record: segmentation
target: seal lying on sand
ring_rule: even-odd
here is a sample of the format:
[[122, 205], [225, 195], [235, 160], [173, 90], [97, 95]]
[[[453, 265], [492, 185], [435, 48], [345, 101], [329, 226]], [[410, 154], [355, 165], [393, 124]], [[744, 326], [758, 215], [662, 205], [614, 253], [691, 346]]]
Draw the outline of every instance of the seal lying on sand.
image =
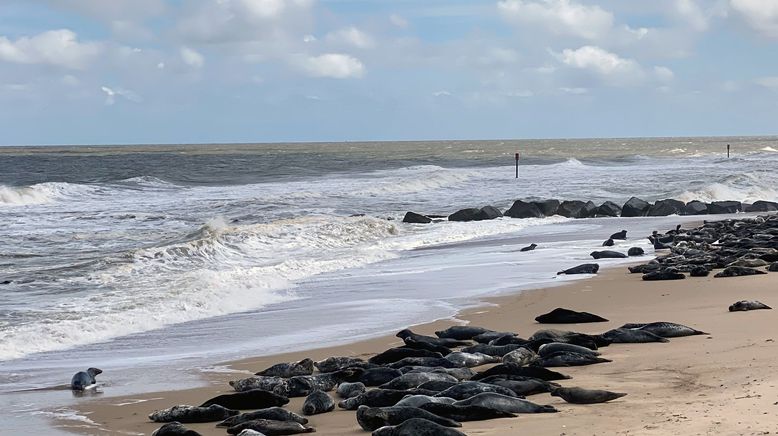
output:
[[405, 374], [383, 385], [379, 386], [382, 389], [404, 390], [418, 387], [426, 382], [437, 381], [458, 382], [458, 380], [454, 377], [444, 373], [435, 373], [427, 372], [425, 373], [411, 373]]
[[200, 407], [207, 407], [213, 404], [217, 404], [223, 407], [230, 409], [244, 410], [249, 409], [260, 409], [278, 406], [283, 406], [289, 402], [288, 398], [266, 391], [258, 389], [248, 391], [221, 395], [210, 399], [203, 403]]
[[373, 431], [381, 427], [387, 426], [398, 425], [408, 420], [416, 418], [422, 418], [446, 427], [461, 427], [461, 424], [453, 420], [438, 416], [423, 409], [412, 407], [393, 407], [373, 408], [366, 406], [361, 406], [357, 409], [356, 418], [358, 423], [365, 431]]
[[545, 357], [557, 352], [564, 351], [593, 356], [598, 356], [601, 354], [594, 350], [573, 344], [565, 343], [554, 342], [541, 345], [538, 351], [538, 356]]
[[511, 418], [518, 415], [480, 406], [468, 405], [457, 405], [442, 403], [429, 402], [418, 406], [422, 409], [441, 417], [449, 418], [455, 421], [461, 422], [478, 421], [502, 418]]
[[366, 392], [355, 397], [340, 401], [337, 407], [348, 410], [356, 410], [360, 405], [364, 405], [372, 407], [384, 407], [393, 406], [405, 397], [409, 395], [421, 395], [436, 396], [438, 392], [419, 389], [400, 390], [376, 389]]
[[527, 400], [499, 394], [495, 393], [482, 393], [453, 404], [456, 406], [461, 405], [467, 406], [472, 405], [484, 407], [508, 413], [554, 413], [558, 412], [553, 406], [547, 405], [539, 405]]
[[317, 390], [308, 395], [305, 400], [302, 407], [303, 414], [308, 416], [318, 414], [330, 412], [335, 409], [335, 403], [331, 396], [324, 392]]
[[556, 388], [551, 391], [552, 396], [560, 397], [569, 403], [578, 404], [593, 404], [606, 402], [626, 396], [626, 393], [618, 393], [602, 390], [591, 390], [575, 387], [571, 388]]
[[325, 373], [334, 372], [351, 367], [363, 367], [367, 362], [359, 358], [347, 357], [329, 357], [329, 358], [313, 363], [320, 372]]
[[468, 368], [475, 367], [490, 363], [497, 363], [501, 361], [500, 357], [487, 355], [488, 354], [478, 353], [453, 352], [443, 357], [446, 359], [459, 366]]
[[218, 427], [232, 427], [242, 423], [254, 420], [261, 419], [280, 421], [293, 421], [302, 424], [308, 424], [308, 419], [280, 407], [272, 407], [270, 408], [262, 409], [255, 411], [244, 413], [228, 418], [216, 425]]
[[599, 268], [599, 264], [583, 264], [575, 267], [564, 270], [557, 273], [557, 275], [566, 274], [566, 275], [581, 274], [597, 274]]
[[746, 311], [764, 309], [772, 309], [772, 308], [761, 302], [754, 300], [741, 300], [729, 306], [729, 312], [740, 311]]
[[575, 352], [565, 351], [559, 351], [547, 355], [532, 364], [534, 365], [544, 367], [559, 367], [582, 366], [603, 363], [609, 363], [611, 360], [588, 354], [579, 354]]
[[360, 382], [350, 383], [346, 382], [339, 384], [336, 390], [336, 393], [340, 398], [345, 399], [351, 398], [366, 392], [366, 385]]
[[228, 409], [216, 404], [206, 407], [198, 407], [187, 405], [179, 405], [166, 409], [155, 411], [148, 416], [151, 421], [163, 423], [173, 422], [188, 423], [200, 423], [220, 421], [241, 413], [237, 410]]
[[614, 343], [638, 343], [661, 342], [668, 342], [668, 339], [661, 337], [649, 332], [636, 329], [630, 329], [618, 328], [606, 332], [601, 335]]
[[412, 338], [417, 341], [426, 342], [445, 347], [450, 348], [461, 346], [470, 345], [468, 342], [461, 341], [456, 339], [442, 338], [420, 335], [413, 332], [409, 329], [404, 329], [397, 333], [396, 336], [402, 339], [408, 338]]
[[579, 312], [563, 308], [556, 308], [550, 312], [539, 316], [534, 319], [539, 323], [561, 324], [570, 323], [583, 323], [604, 322], [608, 322], [608, 320], [597, 315], [586, 312]]
[[279, 363], [255, 374], [259, 376], [273, 376], [285, 378], [290, 378], [296, 376], [303, 376], [313, 374], [314, 364], [312, 360], [307, 358], [298, 362], [286, 363]]
[[243, 430], [249, 429], [257, 431], [268, 436], [277, 435], [287, 435], [316, 432], [314, 428], [306, 426], [294, 421], [277, 421], [271, 420], [259, 419], [242, 423], [238, 425], [228, 428], [227, 433], [234, 435], [240, 434]]
[[193, 430], [184, 427], [181, 423], [177, 422], [171, 422], [173, 423], [168, 423], [153, 432], [150, 436], [201, 436], [201, 434]]
[[465, 434], [454, 429], [445, 427], [428, 420], [419, 418], [414, 418], [408, 420], [397, 426], [388, 426], [382, 427], [373, 432], [371, 436], [466, 436]]
[[491, 330], [485, 328], [473, 326], [453, 326], [444, 330], [434, 332], [440, 338], [445, 338], [459, 340], [468, 340], [472, 339], [476, 336], [484, 333], [491, 332]]
[[628, 257], [626, 254], [610, 250], [605, 250], [603, 251], [595, 251], [589, 254], [595, 259], [601, 259], [624, 258]]
[[540, 367], [531, 366], [523, 367], [513, 364], [500, 364], [479, 373], [472, 377], [471, 380], [475, 381], [480, 380], [493, 375], [511, 375], [529, 377], [547, 381], [552, 381], [570, 379], [570, 377], [563, 374]]
[[88, 388], [88, 387], [96, 384], [96, 376], [102, 373], [101, 369], [90, 367], [86, 371], [82, 371], [77, 373], [72, 377], [70, 386], [72, 390], [82, 391]]
[[382, 365], [393, 363], [408, 357], [444, 357], [441, 353], [421, 349], [405, 347], [398, 347], [389, 349], [370, 358], [368, 361], [373, 364]]
[[437, 394], [436, 396], [449, 398], [453, 398], [457, 400], [463, 400], [474, 396], [478, 394], [488, 392], [497, 393], [514, 398], [516, 395], [512, 390], [500, 386], [472, 381], [471, 381], [458, 384]]
[[696, 335], [706, 335], [707, 333], [684, 325], [668, 322], [651, 322], [653, 323], [639, 324], [634, 323], [625, 325], [620, 328], [637, 329], [649, 332], [661, 337], [668, 338], [680, 337]]
[[407, 395], [401, 400], [395, 404], [395, 407], [419, 407], [424, 404], [431, 403], [449, 404], [453, 404], [456, 400], [452, 398], [440, 397], [436, 397], [425, 395]]
[[537, 354], [533, 351], [527, 348], [519, 348], [506, 354], [502, 358], [502, 362], [506, 364], [514, 364], [520, 366], [525, 366], [530, 364], [534, 362], [538, 358]]

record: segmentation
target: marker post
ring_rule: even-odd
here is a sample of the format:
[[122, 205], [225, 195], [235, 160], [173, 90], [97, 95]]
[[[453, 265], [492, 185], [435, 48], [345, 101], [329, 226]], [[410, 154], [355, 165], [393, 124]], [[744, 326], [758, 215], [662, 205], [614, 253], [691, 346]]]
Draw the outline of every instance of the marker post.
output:
[[727, 144], [727, 157], [730, 158], [730, 144]]
[[518, 180], [519, 174], [519, 166], [520, 154], [521, 153], [517, 152], [515, 154], [515, 176]]

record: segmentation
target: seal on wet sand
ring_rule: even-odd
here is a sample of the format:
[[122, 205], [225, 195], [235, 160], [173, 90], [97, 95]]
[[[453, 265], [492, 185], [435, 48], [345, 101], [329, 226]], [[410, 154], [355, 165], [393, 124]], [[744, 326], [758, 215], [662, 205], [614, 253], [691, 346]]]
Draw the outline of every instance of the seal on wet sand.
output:
[[425, 419], [446, 427], [461, 427], [461, 424], [453, 420], [438, 416], [423, 409], [412, 407], [393, 407], [373, 408], [366, 406], [361, 406], [357, 409], [356, 416], [357, 422], [365, 431], [373, 431], [381, 427], [387, 426], [398, 425], [410, 419], [419, 418]]
[[279, 363], [255, 374], [259, 376], [273, 376], [285, 378], [290, 378], [296, 376], [312, 375], [314, 368], [314, 362], [310, 359], [306, 358], [298, 362], [284, 363]]
[[88, 387], [96, 384], [96, 376], [102, 373], [102, 370], [97, 368], [91, 367], [85, 371], [81, 371], [77, 373], [72, 377], [70, 386], [72, 390], [82, 391], [88, 388]]
[[220, 395], [210, 399], [203, 403], [200, 407], [207, 407], [213, 404], [217, 404], [223, 407], [230, 409], [244, 410], [249, 409], [260, 409], [277, 406], [283, 406], [289, 402], [289, 398], [259, 389], [249, 390], [249, 391]]
[[379, 428], [372, 433], [372, 436], [466, 436], [465, 434], [451, 428], [445, 427], [428, 420], [419, 418], [415, 418], [406, 421], [399, 425], [395, 426], [387, 426]]
[[279, 421], [293, 421], [302, 424], [308, 424], [308, 419], [280, 407], [273, 407], [244, 413], [226, 419], [215, 426], [220, 427], [233, 427], [239, 424], [250, 421], [260, 419]]
[[191, 423], [200, 423], [221, 421], [240, 413], [238, 410], [233, 410], [225, 408], [219, 405], [214, 404], [207, 407], [199, 407], [187, 405], [177, 405], [167, 409], [159, 410], [155, 411], [149, 415], [149, 419], [154, 422], [166, 423], [170, 422]]
[[599, 264], [583, 264], [575, 267], [564, 270], [557, 273], [557, 275], [566, 274], [566, 275], [581, 274], [597, 274], [599, 268]]
[[602, 390], [592, 390], [575, 387], [571, 388], [556, 388], [551, 391], [552, 396], [560, 397], [569, 403], [576, 404], [591, 404], [602, 403], [610, 401], [626, 396], [626, 393], [618, 393]]
[[201, 436], [201, 434], [193, 430], [187, 428], [178, 422], [172, 422], [163, 425], [152, 433], [151, 436]]
[[538, 245], [533, 243], [528, 246], [524, 247], [520, 249], [520, 252], [526, 252], [535, 250], [535, 249], [537, 246]]

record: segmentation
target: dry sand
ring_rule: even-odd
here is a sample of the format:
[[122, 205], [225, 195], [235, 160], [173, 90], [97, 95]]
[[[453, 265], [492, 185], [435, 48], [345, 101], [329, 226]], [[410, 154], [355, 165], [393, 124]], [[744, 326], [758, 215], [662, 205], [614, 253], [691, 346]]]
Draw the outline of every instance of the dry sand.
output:
[[[600, 333], [628, 322], [672, 321], [688, 325], [711, 334], [673, 339], [669, 343], [649, 344], [615, 344], [600, 351], [614, 362], [583, 367], [557, 369], [572, 376], [564, 385], [627, 392], [628, 396], [611, 403], [595, 405], [571, 405], [545, 394], [528, 397], [534, 402], [553, 405], [561, 411], [556, 414], [522, 415], [518, 418], [465, 423], [462, 430], [470, 435], [683, 435], [702, 434], [733, 435], [775, 434], [778, 430], [778, 356], [776, 310], [728, 313], [727, 306], [740, 299], [758, 299], [769, 305], [778, 305], [778, 274], [736, 278], [692, 278], [670, 282], [642, 282], [639, 275], [629, 275], [624, 267], [617, 267], [591, 279], [576, 281], [564, 286], [531, 291], [489, 300], [497, 306], [464, 311], [458, 318], [490, 329], [518, 332], [523, 338], [544, 327], [536, 323], [533, 317], [557, 307], [588, 311], [610, 319], [608, 323], [569, 325], [561, 328], [590, 333]], [[208, 375], [210, 387], [97, 400], [83, 404], [81, 411], [100, 426], [78, 430], [88, 434], [149, 434], [160, 425], [146, 421], [149, 412], [177, 404], [198, 404], [215, 395], [231, 391], [226, 381], [246, 376], [234, 374]], [[257, 371], [275, 363], [309, 357], [316, 360], [337, 355], [366, 357], [402, 342], [390, 336], [344, 346], [252, 359], [230, 363], [233, 368]], [[357, 425], [354, 412], [337, 410], [332, 413], [310, 417], [311, 424], [323, 435], [366, 435]], [[216, 429], [213, 424], [188, 425], [204, 435], [226, 435], [225, 429]], [[452, 320], [415, 327], [415, 331], [426, 334], [457, 323]], [[293, 399], [287, 407], [299, 414], [303, 399]]]

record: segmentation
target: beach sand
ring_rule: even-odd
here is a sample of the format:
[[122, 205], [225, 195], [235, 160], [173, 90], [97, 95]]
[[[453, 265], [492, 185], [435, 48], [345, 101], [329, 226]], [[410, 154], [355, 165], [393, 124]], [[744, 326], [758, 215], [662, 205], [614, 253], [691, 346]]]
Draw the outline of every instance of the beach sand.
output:
[[[711, 334], [673, 339], [668, 343], [648, 344], [617, 344], [601, 349], [603, 356], [614, 362], [582, 367], [555, 369], [574, 377], [561, 383], [566, 386], [604, 389], [629, 393], [626, 397], [610, 403], [595, 405], [571, 405], [547, 394], [528, 396], [531, 401], [558, 407], [560, 414], [521, 415], [517, 418], [464, 423], [462, 430], [470, 435], [686, 435], [701, 434], [734, 435], [775, 434], [778, 430], [778, 339], [776, 312], [771, 310], [728, 313], [729, 304], [742, 299], [757, 299], [769, 305], [778, 305], [778, 274], [733, 278], [692, 278], [669, 282], [645, 282], [621, 266], [604, 271], [594, 278], [575, 281], [563, 286], [530, 291], [487, 300], [495, 305], [466, 310], [457, 317], [474, 325], [502, 331], [514, 331], [525, 337], [542, 328], [568, 329], [588, 333], [600, 333], [628, 322], [670, 321], [692, 326]], [[83, 434], [149, 434], [161, 425], [148, 422], [147, 416], [151, 411], [179, 404], [198, 404], [217, 394], [232, 392], [226, 381], [249, 376], [234, 374], [207, 374], [209, 387], [85, 401], [81, 409], [97, 426], [70, 428]], [[309, 357], [316, 360], [339, 355], [365, 357], [403, 343], [396, 337], [389, 336], [342, 346], [251, 359], [228, 363], [232, 368], [254, 372], [276, 363]], [[310, 424], [322, 435], [365, 435], [356, 423], [354, 411], [337, 410], [331, 413], [310, 417]], [[591, 312], [608, 318], [611, 322], [560, 326], [536, 324], [534, 317], [557, 307]], [[456, 323], [456, 319], [416, 326], [413, 330], [426, 335]], [[211, 424], [190, 424], [191, 428], [205, 435], [225, 435], [226, 431]], [[303, 398], [296, 398], [287, 407], [299, 414]]]

